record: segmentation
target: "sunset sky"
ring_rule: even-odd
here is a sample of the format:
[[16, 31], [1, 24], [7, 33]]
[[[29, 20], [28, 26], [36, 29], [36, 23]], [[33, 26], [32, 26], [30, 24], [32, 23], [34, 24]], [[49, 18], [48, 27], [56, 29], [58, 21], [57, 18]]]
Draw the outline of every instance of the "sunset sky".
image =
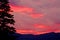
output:
[[16, 22], [15, 23], [15, 27], [18, 33], [25, 34], [41, 34], [51, 32], [60, 32], [60, 0], [10, 0], [11, 11], [12, 10], [14, 11], [10, 13], [14, 15], [14, 19]]

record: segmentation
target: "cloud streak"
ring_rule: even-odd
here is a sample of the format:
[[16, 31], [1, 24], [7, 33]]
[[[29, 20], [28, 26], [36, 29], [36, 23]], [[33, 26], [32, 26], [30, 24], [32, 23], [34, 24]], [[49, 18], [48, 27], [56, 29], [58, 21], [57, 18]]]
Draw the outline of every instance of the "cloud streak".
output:
[[11, 4], [10, 6], [12, 11], [13, 10], [15, 12], [22, 12], [20, 13], [25, 12], [32, 12], [34, 10], [31, 8], [20, 6], [16, 6]]

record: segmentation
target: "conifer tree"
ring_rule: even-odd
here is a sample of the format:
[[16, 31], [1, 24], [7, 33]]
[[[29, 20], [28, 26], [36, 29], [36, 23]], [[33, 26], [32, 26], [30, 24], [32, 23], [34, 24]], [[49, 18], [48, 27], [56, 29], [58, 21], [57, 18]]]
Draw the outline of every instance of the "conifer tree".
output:
[[11, 9], [10, 10], [9, 1], [7, 0], [0, 0], [0, 40], [6, 40], [4, 39], [9, 40], [13, 40], [14, 38], [15, 37], [11, 35], [14, 34], [16, 31], [14, 27], [10, 25], [14, 25], [15, 22], [13, 18], [15, 18], [12, 16], [15, 16], [9, 13]]

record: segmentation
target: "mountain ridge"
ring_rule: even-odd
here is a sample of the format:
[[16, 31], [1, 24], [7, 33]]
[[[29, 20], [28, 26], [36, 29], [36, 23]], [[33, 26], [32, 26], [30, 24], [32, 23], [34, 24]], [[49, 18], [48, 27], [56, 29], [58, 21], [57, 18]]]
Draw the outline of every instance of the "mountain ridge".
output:
[[48, 33], [36, 35], [28, 34], [17, 34], [19, 33], [15, 34], [17, 37], [17, 39], [15, 40], [60, 40], [60, 33], [57, 33], [52, 32]]

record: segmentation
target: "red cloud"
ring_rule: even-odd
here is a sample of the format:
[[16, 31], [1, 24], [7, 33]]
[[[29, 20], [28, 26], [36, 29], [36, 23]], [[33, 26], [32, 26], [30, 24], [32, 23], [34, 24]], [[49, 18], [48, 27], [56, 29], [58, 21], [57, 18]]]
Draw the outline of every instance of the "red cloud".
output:
[[17, 30], [16, 29], [17, 33], [24, 34], [31, 34], [35, 35], [47, 33], [48, 32], [40, 32], [32, 30]]
[[[37, 35], [46, 33], [53, 32], [52, 30], [47, 30], [43, 32], [44, 31], [40, 31], [30, 30], [17, 30], [16, 29], [17, 33], [24, 34], [30, 34]], [[54, 30], [55, 33], [60, 32], [60, 30]]]
[[[54, 29], [54, 25], [53, 28], [49, 26], [43, 24], [34, 24], [34, 26], [37, 29], [38, 28], [38, 29], [41, 28], [41, 30], [43, 30], [43, 31], [36, 31], [36, 30], [25, 30], [23, 29], [23, 30], [16, 30], [16, 32], [21, 34], [33, 34], [33, 35], [44, 34], [44, 33], [55, 32], [57, 33], [57, 32], [60, 32], [60, 29]], [[44, 29], [44, 30], [43, 30]]]
[[42, 17], [45, 15], [43, 14], [39, 14], [35, 13], [37, 14], [31, 14], [29, 15], [33, 18], [37, 18]]
[[45, 29], [49, 28], [49, 26], [42, 24], [34, 24], [35, 29], [36, 28], [40, 28]]
[[[34, 24], [35, 29], [36, 28], [46, 29], [48, 29], [42, 32], [41, 30], [40, 32], [33, 30], [17, 30], [16, 29], [17, 33], [26, 34], [41, 34], [54, 31], [55, 32], [60, 32], [60, 30], [56, 30], [52, 29], [55, 27], [53, 25], [53, 28], [43, 24]], [[35, 18], [43, 17], [45, 15], [43, 14], [36, 14], [34, 13], [33, 15], [33, 8], [24, 7], [18, 6], [10, 5], [12, 10], [15, 12], [21, 12], [19, 13], [24, 12], [28, 12], [32, 14], [29, 14], [30, 17]], [[60, 24], [56, 24], [56, 26], [60, 26]], [[0, 11], [1, 11], [1, 10], [0, 9]]]
[[25, 14], [25, 12], [29, 13], [31, 14], [28, 14], [30, 17], [35, 18], [43, 17], [45, 15], [43, 14], [38, 13], [38, 14], [33, 12], [34, 9], [32, 8], [24, 7], [20, 6], [10, 5], [11, 6], [11, 10], [14, 10], [12, 11], [17, 12]]
[[24, 7], [20, 6], [10, 5], [11, 6], [11, 10], [13, 10], [15, 12], [32, 12], [33, 10], [33, 8]]

